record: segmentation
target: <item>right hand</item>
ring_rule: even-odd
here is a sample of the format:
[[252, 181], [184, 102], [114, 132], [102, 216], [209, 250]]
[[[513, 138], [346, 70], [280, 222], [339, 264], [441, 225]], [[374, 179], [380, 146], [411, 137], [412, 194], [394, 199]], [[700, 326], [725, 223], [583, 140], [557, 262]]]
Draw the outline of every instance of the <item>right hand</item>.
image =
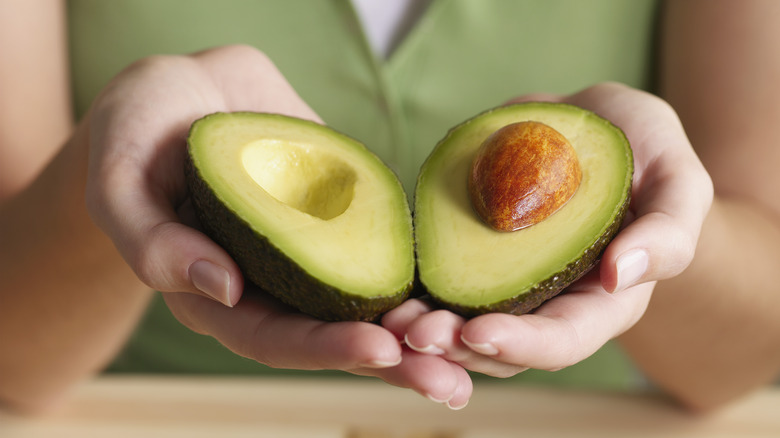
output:
[[518, 98], [511, 102], [547, 100], [577, 105], [600, 114], [624, 130], [632, 145], [635, 167], [631, 206], [623, 227], [601, 255], [599, 265], [586, 276], [569, 286], [566, 292], [546, 302], [532, 313], [518, 316], [499, 313], [481, 315], [468, 320], [447, 310], [437, 309], [420, 300], [410, 300], [383, 316], [383, 325], [419, 352], [445, 358], [470, 370], [498, 377], [509, 377], [532, 367], [551, 371], [567, 367], [586, 359], [606, 343], [634, 326], [645, 313], [656, 282], [678, 275], [691, 263], [703, 223], [713, 199], [712, 182], [693, 149], [673, 108], [660, 99], [645, 92], [615, 83], [596, 84], [574, 95], [535, 95]]
[[463, 368], [438, 357], [423, 355], [404, 348], [393, 334], [379, 325], [360, 322], [325, 323], [288, 308], [269, 296], [249, 293], [241, 300], [245, 285], [238, 266], [224, 250], [196, 228], [183, 174], [186, 135], [193, 120], [217, 111], [249, 111], [278, 113], [322, 122], [313, 110], [299, 97], [269, 59], [256, 50], [243, 46], [228, 46], [188, 56], [158, 56], [139, 61], [116, 77], [96, 100], [85, 120], [89, 127], [90, 159], [86, 194], [90, 216], [113, 241], [136, 275], [148, 286], [164, 293], [165, 301], [178, 320], [195, 332], [210, 335], [238, 354], [274, 367], [301, 369], [339, 369], [357, 374], [377, 376], [395, 385], [406, 387], [455, 407], [464, 405], [471, 393], [471, 380]]

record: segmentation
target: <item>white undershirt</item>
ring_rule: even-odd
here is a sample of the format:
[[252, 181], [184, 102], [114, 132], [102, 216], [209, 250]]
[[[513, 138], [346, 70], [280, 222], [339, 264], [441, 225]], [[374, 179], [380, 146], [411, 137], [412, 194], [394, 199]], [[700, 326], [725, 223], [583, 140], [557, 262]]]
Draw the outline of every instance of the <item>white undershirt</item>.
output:
[[417, 19], [423, 9], [422, 4], [425, 0], [351, 0], [360, 20], [367, 38], [375, 54], [382, 59], [386, 59], [406, 32], [411, 28], [410, 24]]

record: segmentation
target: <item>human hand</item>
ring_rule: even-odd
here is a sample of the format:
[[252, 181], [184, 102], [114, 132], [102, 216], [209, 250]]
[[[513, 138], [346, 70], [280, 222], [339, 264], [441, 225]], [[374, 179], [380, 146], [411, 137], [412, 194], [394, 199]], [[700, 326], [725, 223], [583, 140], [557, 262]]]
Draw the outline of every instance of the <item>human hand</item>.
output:
[[[178, 320], [196, 332], [212, 336], [236, 353], [274, 367], [302, 369], [337, 369], [365, 375], [374, 375], [398, 386], [408, 387], [434, 398], [442, 397], [429, 381], [447, 387], [447, 380], [469, 379], [464, 371], [439, 358], [428, 357], [402, 348], [394, 335], [378, 325], [360, 322], [326, 323], [299, 313], [260, 293], [242, 295], [245, 288], [239, 269], [227, 253], [197, 229], [184, 180], [183, 167], [186, 150], [185, 139], [191, 123], [204, 115], [219, 111], [251, 111], [280, 113], [320, 122], [318, 117], [298, 96], [270, 60], [254, 49], [235, 46], [211, 50], [191, 56], [153, 57], [136, 63], [113, 80], [98, 98], [85, 119], [90, 132], [90, 162], [87, 189], [88, 209], [93, 219], [111, 238], [126, 261], [145, 284], [164, 293], [165, 301]], [[433, 376], [411, 371], [422, 367], [431, 371]]]
[[183, 170], [187, 133], [193, 121], [207, 114], [219, 111], [252, 110], [262, 112], [274, 112], [320, 121], [316, 114], [302, 101], [271, 62], [259, 52], [247, 47], [234, 46], [206, 51], [190, 56], [156, 56], [139, 61], [118, 75], [99, 95], [86, 117], [90, 139], [90, 162], [86, 192], [88, 209], [93, 219], [113, 240], [120, 252], [142, 281], [154, 289], [165, 292], [189, 292], [210, 297], [229, 306], [235, 304], [242, 294], [243, 282], [237, 266], [223, 250], [199, 231], [182, 223], [182, 217], [191, 216]]
[[442, 358], [471, 370], [499, 377], [511, 376], [528, 368], [555, 370], [569, 366], [590, 356], [608, 341], [632, 327], [644, 313], [656, 281], [679, 275], [691, 261], [702, 224], [712, 200], [713, 192], [710, 179], [694, 152], [673, 109], [655, 96], [617, 84], [601, 84], [570, 96], [535, 95], [522, 97], [513, 101], [544, 100], [571, 103], [596, 112], [624, 130], [634, 150], [635, 166], [631, 205], [623, 228], [606, 249], [598, 266], [559, 296], [547, 302], [531, 314], [519, 316], [504, 314], [487, 314], [467, 320], [446, 310], [438, 310], [422, 300], [410, 300], [384, 316], [382, 324], [418, 352]]

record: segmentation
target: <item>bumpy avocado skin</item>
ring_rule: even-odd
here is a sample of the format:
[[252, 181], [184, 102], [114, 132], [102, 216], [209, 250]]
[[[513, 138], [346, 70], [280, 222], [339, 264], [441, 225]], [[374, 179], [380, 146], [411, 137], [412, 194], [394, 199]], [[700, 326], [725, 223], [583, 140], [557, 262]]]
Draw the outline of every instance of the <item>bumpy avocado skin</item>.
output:
[[263, 291], [274, 296], [284, 303], [319, 319], [330, 321], [375, 321], [384, 313], [397, 306], [409, 297], [413, 284], [412, 280], [395, 294], [377, 297], [365, 297], [349, 293], [324, 283], [312, 276], [279, 250], [264, 236], [252, 230], [249, 224], [225, 206], [212, 189], [201, 177], [188, 153], [185, 162], [185, 175], [196, 215], [205, 233], [229, 253], [241, 269], [246, 279]]

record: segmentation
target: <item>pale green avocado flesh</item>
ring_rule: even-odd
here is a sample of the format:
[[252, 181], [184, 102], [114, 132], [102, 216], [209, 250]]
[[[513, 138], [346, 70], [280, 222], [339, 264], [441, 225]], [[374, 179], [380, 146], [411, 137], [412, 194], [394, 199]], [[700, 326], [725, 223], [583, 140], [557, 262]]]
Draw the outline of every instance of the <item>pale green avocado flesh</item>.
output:
[[[472, 316], [490, 312], [527, 313], [559, 293], [593, 267], [606, 246], [619, 229], [629, 204], [633, 171], [633, 156], [628, 141], [621, 130], [595, 114], [570, 105], [546, 103], [525, 103], [498, 108], [479, 115], [452, 129], [436, 147], [420, 170], [415, 195], [415, 231], [419, 280], [430, 295], [442, 305], [465, 316]], [[521, 230], [507, 233], [495, 231], [481, 221], [472, 208], [467, 190], [467, 179], [472, 160], [484, 139], [499, 128], [520, 121], [535, 121], [545, 123], [563, 134], [573, 146], [582, 170], [582, 181], [574, 196], [556, 213], [539, 223]]]
[[195, 209], [204, 231], [233, 257], [248, 280], [287, 304], [313, 316], [326, 320], [373, 320], [409, 297], [415, 274], [412, 221], [406, 196], [395, 174], [360, 143], [323, 125], [280, 115], [242, 112], [212, 114], [194, 122], [189, 135], [186, 174]]

